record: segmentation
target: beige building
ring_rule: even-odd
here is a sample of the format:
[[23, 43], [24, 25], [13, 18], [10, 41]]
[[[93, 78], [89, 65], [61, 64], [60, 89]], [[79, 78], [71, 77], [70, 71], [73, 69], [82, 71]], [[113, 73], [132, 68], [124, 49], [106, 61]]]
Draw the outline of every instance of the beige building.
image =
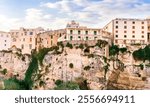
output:
[[74, 22], [76, 21], [71, 21], [71, 23], [68, 23], [65, 30], [66, 34], [59, 38], [58, 41], [82, 41], [95, 40], [104, 39], [103, 36], [106, 37], [110, 37], [110, 34], [112, 33], [107, 33], [107, 32], [97, 28], [88, 28], [85, 26], [80, 26], [79, 23]]
[[11, 29], [10, 34], [12, 38], [12, 42], [11, 45], [12, 47], [15, 46], [20, 49], [21, 49], [23, 55], [24, 54], [31, 54], [31, 51], [35, 49], [37, 34], [40, 34], [38, 33], [45, 31], [41, 28], [31, 29], [20, 28], [19, 30], [12, 30]]
[[148, 28], [148, 41], [150, 44], [150, 18], [145, 19], [147, 20]]
[[131, 19], [121, 18], [117, 18], [113, 20], [106, 25], [103, 29], [105, 31], [112, 33], [112, 37], [111, 37], [113, 40], [114, 44], [119, 45], [121, 47], [125, 47], [126, 45], [137, 44], [147, 44], [148, 42], [147, 31], [148, 33], [147, 28], [148, 28], [147, 21], [148, 20], [142, 19]]
[[5, 50], [9, 50], [9, 49], [11, 46], [11, 37], [9, 33], [8, 32], [4, 32], [0, 31], [0, 51]]
[[36, 49], [38, 50], [42, 48], [49, 48], [53, 46], [56, 46], [58, 41], [58, 38], [65, 34], [65, 30], [63, 29], [58, 29], [60, 30], [48, 31], [41, 33], [40, 32], [37, 36], [37, 40]]

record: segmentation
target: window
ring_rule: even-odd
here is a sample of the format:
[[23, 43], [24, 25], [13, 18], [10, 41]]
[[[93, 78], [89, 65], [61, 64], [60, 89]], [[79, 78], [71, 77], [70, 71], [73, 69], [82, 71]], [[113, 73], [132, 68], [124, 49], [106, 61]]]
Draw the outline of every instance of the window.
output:
[[53, 36], [51, 36], [51, 39], [53, 39]]
[[82, 37], [78, 36], [79, 39]]
[[7, 42], [7, 40], [4, 41]]
[[21, 48], [24, 49], [24, 45], [22, 43]]
[[58, 36], [61, 37], [61, 34]]
[[116, 33], [118, 33], [118, 30], [116, 30]]
[[30, 38], [30, 42], [32, 42], [32, 38]]
[[86, 40], [88, 40], [88, 37], [86, 37]]
[[144, 26], [142, 26], [142, 29], [144, 29]]
[[118, 29], [118, 26], [116, 26], [116, 29]]
[[128, 37], [126, 36], [128, 35], [124, 35], [124, 38]]
[[94, 35], [97, 35], [97, 31], [94, 31]]
[[73, 32], [74, 31], [70, 30], [70, 34], [73, 34]]
[[118, 35], [116, 35], [116, 38], [118, 38]]
[[144, 24], [144, 22], [141, 23]]
[[135, 26], [132, 26], [132, 29], [135, 29]]
[[127, 31], [124, 31], [124, 33], [127, 33]]
[[135, 38], [135, 35], [132, 35], [132, 38]]
[[127, 26], [124, 26], [124, 29], [127, 29]]
[[88, 35], [88, 31], [84, 32], [87, 34], [85, 35]]
[[118, 40], [115, 40], [115, 43], [118, 43]]
[[27, 32], [25, 32], [25, 35], [27, 35]]
[[3, 45], [6, 46], [6, 45], [7, 44]]
[[128, 22], [124, 21], [124, 25], [125, 24]]
[[142, 35], [142, 38], [144, 38], [144, 35]]
[[70, 40], [74, 39], [73, 38], [73, 36], [70, 36]]
[[134, 20], [132, 23], [133, 24], [135, 24]]
[[66, 36], [63, 38], [66, 39]]
[[33, 32], [30, 32], [30, 35], [33, 35]]
[[78, 32], [79, 36], [81, 33], [80, 29]]
[[144, 31], [142, 31], [142, 34], [144, 34]]
[[29, 44], [29, 49], [32, 49], [32, 44]]
[[25, 38], [23, 38], [23, 41], [25, 41]]
[[13, 42], [16, 42], [16, 40], [17, 39], [13, 38]]
[[126, 44], [126, 40], [124, 40], [125, 45]]
[[118, 21], [116, 21], [116, 24], [118, 24]]
[[135, 33], [135, 31], [132, 31], [132, 33]]

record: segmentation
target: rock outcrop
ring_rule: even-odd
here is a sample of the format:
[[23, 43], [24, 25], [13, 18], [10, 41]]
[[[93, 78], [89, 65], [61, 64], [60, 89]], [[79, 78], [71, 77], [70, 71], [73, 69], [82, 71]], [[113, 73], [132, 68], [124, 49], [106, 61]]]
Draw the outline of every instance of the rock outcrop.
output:
[[25, 74], [25, 73], [29, 65], [30, 61], [30, 56], [28, 55], [22, 55], [17, 53], [7, 52], [0, 52], [0, 72], [1, 70], [0, 74], [0, 78], [4, 78], [5, 79], [10, 78], [14, 76], [18, 77], [17, 78], [22, 80], [23, 78], [24, 80]]
[[136, 76], [131, 74], [131, 73], [124, 71], [123, 72], [118, 70], [116, 71], [112, 71], [109, 77], [107, 84], [107, 89], [111, 89], [109, 90], [113, 89], [126, 90], [142, 89], [145, 87], [146, 81], [146, 80], [142, 78], [145, 78], [141, 76], [141, 77]]

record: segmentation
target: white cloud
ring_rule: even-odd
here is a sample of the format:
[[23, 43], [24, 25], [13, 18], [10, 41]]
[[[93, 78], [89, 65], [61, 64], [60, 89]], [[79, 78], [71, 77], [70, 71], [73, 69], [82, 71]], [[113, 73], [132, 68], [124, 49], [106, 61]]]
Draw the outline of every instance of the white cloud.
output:
[[64, 28], [66, 25], [68, 21], [75, 20], [84, 25], [86, 25], [90, 27], [102, 27], [111, 20], [118, 17], [121, 18], [121, 17], [136, 18], [145, 18], [149, 16], [150, 14], [150, 5], [149, 3], [145, 3], [140, 0], [59, 0], [55, 2], [48, 2], [44, 4], [37, 8], [31, 8], [26, 10], [24, 18], [15, 18], [9, 17], [2, 15], [0, 15], [0, 21], [1, 25], [0, 26], [0, 30], [5, 28], [6, 29], [15, 28], [19, 26], [28, 27], [36, 27], [41, 26], [47, 28], [53, 28], [55, 29], [60, 28]]

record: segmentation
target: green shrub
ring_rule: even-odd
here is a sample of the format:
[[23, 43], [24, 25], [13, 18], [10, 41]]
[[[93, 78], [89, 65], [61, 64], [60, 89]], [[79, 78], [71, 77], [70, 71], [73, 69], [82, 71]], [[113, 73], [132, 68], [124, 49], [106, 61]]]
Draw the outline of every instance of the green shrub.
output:
[[37, 72], [38, 68], [38, 60], [36, 56], [36, 54], [34, 55], [32, 55], [32, 61], [31, 61], [27, 70], [25, 74], [25, 79], [24, 80], [28, 89], [31, 89], [33, 85], [33, 81], [34, 83], [33, 78], [33, 74], [35, 74]]
[[7, 73], [7, 69], [4, 69], [0, 72], [4, 75], [8, 74]]
[[84, 49], [84, 45], [81, 43], [79, 46], [80, 49]]
[[144, 69], [144, 65], [142, 64], [139, 65], [139, 66], [142, 71]]
[[9, 78], [11, 79], [4, 80], [5, 91], [6, 90], [18, 90], [25, 89], [25, 85], [23, 81], [20, 81], [15, 78]]
[[63, 42], [59, 42], [58, 41], [57, 46], [61, 46], [63, 49], [64, 45]]
[[88, 48], [84, 49], [84, 53], [89, 53], [90, 51], [91, 50], [87, 47]]
[[127, 48], [121, 48], [118, 50], [122, 53], [126, 52], [127, 50]]
[[91, 67], [88, 65], [89, 66], [85, 66], [84, 69], [85, 70], [87, 71], [90, 70]]
[[71, 50], [73, 47], [73, 45], [68, 42], [67, 41], [66, 47], [69, 47]]
[[53, 89], [57, 90], [79, 90], [80, 89], [78, 84], [74, 82], [69, 81], [67, 82], [62, 82], [61, 84], [57, 85], [58, 86]]
[[55, 83], [58, 87], [59, 86], [64, 83], [63, 82], [62, 80], [56, 80]]
[[90, 54], [89, 53], [88, 58], [94, 58], [94, 54]]

